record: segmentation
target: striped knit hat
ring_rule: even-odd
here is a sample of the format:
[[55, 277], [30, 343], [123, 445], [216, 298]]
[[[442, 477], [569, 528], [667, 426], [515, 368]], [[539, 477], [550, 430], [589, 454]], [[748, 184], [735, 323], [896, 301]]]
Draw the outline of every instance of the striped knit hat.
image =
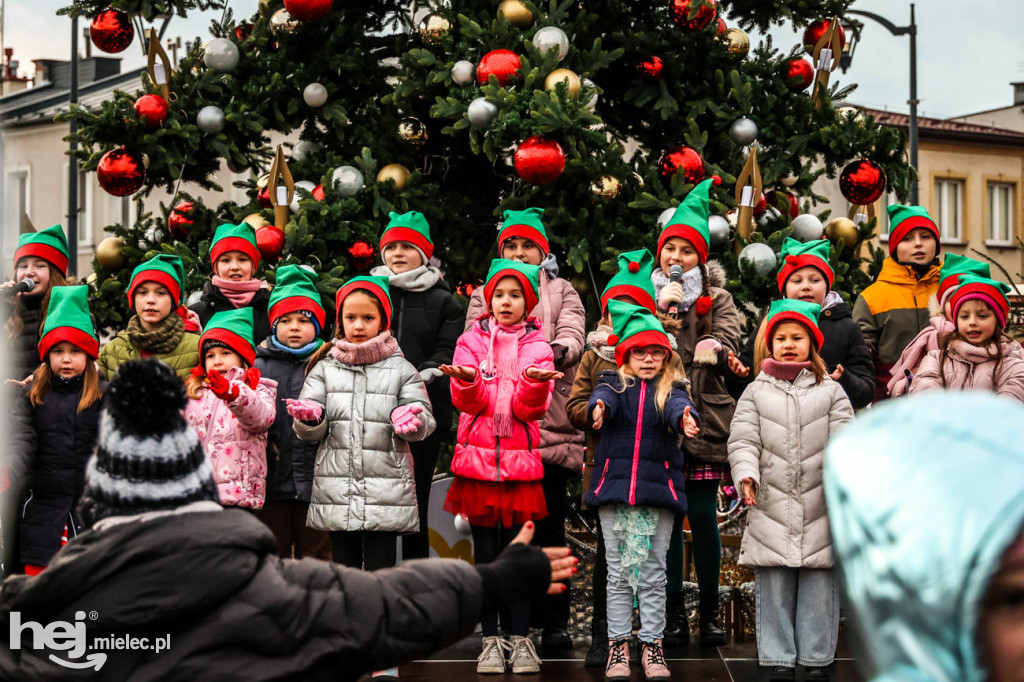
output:
[[86, 482], [79, 508], [85, 524], [90, 526], [105, 518], [174, 509], [198, 501], [219, 501], [210, 463], [196, 433], [187, 423], [182, 413], [187, 401], [184, 385], [169, 366], [156, 359], [130, 361], [121, 365], [106, 393], [100, 422], [97, 449], [87, 465]]

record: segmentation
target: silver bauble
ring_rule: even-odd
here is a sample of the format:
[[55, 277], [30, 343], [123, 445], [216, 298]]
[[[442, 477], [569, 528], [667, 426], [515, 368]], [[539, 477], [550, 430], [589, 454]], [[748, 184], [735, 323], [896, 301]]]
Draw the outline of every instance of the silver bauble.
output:
[[490, 124], [498, 113], [498, 107], [494, 104], [488, 101], [483, 97], [479, 97], [470, 102], [467, 112], [468, 119], [472, 125], [479, 127], [484, 127]]
[[777, 263], [777, 256], [770, 246], [766, 244], [757, 242], [753, 242], [744, 247], [741, 251], [738, 257], [740, 263], [747, 263], [754, 269], [756, 273], [762, 276], [767, 276], [775, 271]]
[[758, 128], [754, 121], [745, 117], [741, 117], [732, 123], [729, 130], [729, 137], [738, 145], [744, 146], [752, 144], [757, 138]]
[[818, 217], [812, 214], [801, 214], [792, 220], [792, 237], [801, 242], [806, 242], [821, 239], [824, 235], [824, 228], [822, 223]]
[[795, 174], [791, 174], [782, 180], [782, 184], [788, 187], [791, 187], [797, 183], [799, 179]]
[[210, 134], [216, 134], [223, 130], [225, 123], [225, 116], [224, 112], [221, 108], [214, 105], [208, 105], [199, 110], [197, 117], [197, 125], [202, 132]]
[[204, 64], [213, 71], [220, 73], [232, 72], [238, 65], [240, 57], [239, 48], [228, 38], [217, 38], [210, 41], [205, 47], [203, 57]]
[[296, 162], [301, 162], [309, 159], [311, 155], [315, 154], [321, 149], [318, 143], [308, 140], [301, 140], [293, 146], [291, 154], [291, 159]]
[[718, 247], [729, 242], [731, 229], [728, 221], [725, 217], [717, 215], [713, 215], [709, 217], [708, 224], [710, 235], [710, 243], [711, 247]]
[[669, 207], [664, 210], [658, 217], [657, 222], [659, 228], [664, 229], [665, 226], [674, 214], [678, 207]]
[[532, 41], [534, 46], [541, 54], [546, 56], [549, 51], [557, 50], [558, 58], [559, 63], [565, 58], [569, 50], [569, 38], [563, 30], [555, 26], [548, 26], [540, 29], [535, 33]]
[[307, 85], [303, 91], [303, 99], [308, 106], [316, 108], [322, 107], [326, 103], [328, 96], [327, 89], [322, 84], [314, 82]]
[[583, 78], [582, 84], [585, 91], [593, 93], [587, 102], [586, 106], [592, 113], [595, 109], [598, 101], [598, 94], [596, 86], [593, 81], [587, 78]]
[[782, 214], [778, 209], [773, 206], [768, 206], [763, 214], [756, 221], [758, 226], [765, 227], [782, 216]]
[[476, 67], [472, 62], [465, 60], [459, 60], [453, 66], [451, 71], [453, 82], [460, 85], [467, 85], [476, 81]]
[[467, 537], [471, 535], [472, 529], [468, 517], [461, 515], [454, 516], [454, 525], [455, 529], [459, 534]]
[[299, 190], [304, 189], [308, 193], [312, 193], [316, 186], [313, 182], [306, 180], [301, 180], [294, 183], [294, 188], [295, 190], [292, 201], [289, 205], [289, 207], [292, 213], [298, 213], [299, 209], [299, 203], [302, 199], [307, 198], [305, 195], [300, 194]]
[[332, 174], [332, 184], [334, 191], [343, 197], [350, 197], [354, 196], [362, 190], [365, 184], [363, 175], [360, 170], [352, 166], [344, 165], [335, 169]]

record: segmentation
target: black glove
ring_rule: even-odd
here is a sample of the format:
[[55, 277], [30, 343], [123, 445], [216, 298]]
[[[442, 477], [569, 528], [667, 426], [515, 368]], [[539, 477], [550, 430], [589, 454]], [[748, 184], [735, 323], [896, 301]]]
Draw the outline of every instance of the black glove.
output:
[[505, 606], [526, 601], [531, 601], [544, 595], [550, 585], [551, 573], [551, 562], [540, 548], [519, 543], [508, 545], [491, 563], [475, 566], [483, 581], [483, 595], [482, 614], [495, 613]]

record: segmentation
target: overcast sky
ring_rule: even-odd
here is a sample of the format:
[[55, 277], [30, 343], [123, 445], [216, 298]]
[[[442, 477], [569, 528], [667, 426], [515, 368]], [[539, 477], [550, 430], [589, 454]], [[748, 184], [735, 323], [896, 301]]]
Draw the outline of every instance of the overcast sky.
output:
[[[918, 39], [918, 86], [921, 115], [945, 118], [1013, 104], [1010, 82], [1024, 80], [1024, 3], [1019, 0], [994, 0], [973, 6], [960, 0], [921, 0], [917, 3]], [[909, 37], [893, 37], [881, 26], [867, 20], [861, 43], [857, 47], [853, 65], [847, 73], [836, 72], [840, 82], [860, 85], [851, 100], [861, 105], [906, 112], [909, 89]], [[68, 59], [70, 54], [70, 20], [55, 13], [68, 0], [6, 0], [5, 46], [13, 47], [26, 75], [31, 69], [30, 60], [38, 58]], [[884, 15], [899, 26], [909, 23], [909, 2], [902, 0], [858, 0], [853, 7]], [[187, 19], [173, 18], [167, 35], [189, 40], [199, 36], [207, 40], [212, 13], [197, 13]], [[124, 55], [123, 69], [140, 66], [145, 62], [137, 39]], [[800, 35], [785, 26], [771, 31], [778, 45], [788, 45], [799, 41]], [[238, 16], [248, 14], [256, 4], [255, 0], [232, 0], [231, 6]]]

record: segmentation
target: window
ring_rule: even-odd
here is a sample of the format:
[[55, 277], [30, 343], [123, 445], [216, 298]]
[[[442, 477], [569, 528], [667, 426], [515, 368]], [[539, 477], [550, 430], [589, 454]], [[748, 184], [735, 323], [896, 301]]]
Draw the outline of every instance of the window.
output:
[[[92, 218], [91, 207], [93, 203], [93, 194], [89, 179], [91, 174], [80, 170], [78, 176], [78, 186], [77, 195], [78, 209], [77, 220], [78, 242], [80, 246], [92, 247]], [[69, 228], [68, 213], [68, 181], [70, 170], [70, 165], [66, 162], [63, 166], [62, 193], [57, 199], [63, 206], [64, 226], [66, 232]]]
[[895, 192], [888, 192], [883, 197], [884, 201], [881, 205], [876, 229], [879, 236], [880, 241], [887, 242], [889, 238], [890, 228], [890, 220], [888, 212], [888, 206], [899, 203]]
[[990, 182], [987, 187], [987, 243], [1012, 245], [1014, 236], [1014, 198], [1016, 185], [1009, 183]]
[[5, 173], [3, 211], [3, 240], [5, 248], [5, 262], [8, 257], [13, 257], [19, 237], [28, 227], [29, 219], [28, 210], [28, 204], [30, 193], [30, 169], [24, 165], [12, 168], [8, 168]]
[[937, 178], [934, 185], [933, 205], [935, 209], [933, 216], [939, 228], [941, 242], [963, 242], [962, 231], [963, 219], [964, 181], [959, 179]]

